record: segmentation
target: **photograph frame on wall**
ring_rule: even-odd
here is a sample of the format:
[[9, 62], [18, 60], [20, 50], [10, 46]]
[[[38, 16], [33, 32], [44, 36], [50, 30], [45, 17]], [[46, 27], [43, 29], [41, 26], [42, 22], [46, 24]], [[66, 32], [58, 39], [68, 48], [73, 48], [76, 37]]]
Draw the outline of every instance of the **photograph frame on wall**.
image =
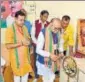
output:
[[82, 54], [83, 55], [85, 55], [85, 19], [78, 19], [77, 28], [77, 37], [76, 35], [77, 40], [76, 47], [76, 51]]

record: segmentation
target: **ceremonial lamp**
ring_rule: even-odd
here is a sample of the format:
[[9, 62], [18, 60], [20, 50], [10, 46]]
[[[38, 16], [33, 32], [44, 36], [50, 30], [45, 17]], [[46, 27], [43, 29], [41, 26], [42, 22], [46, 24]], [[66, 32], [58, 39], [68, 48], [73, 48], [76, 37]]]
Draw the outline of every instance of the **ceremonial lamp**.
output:
[[70, 56], [66, 56], [63, 60], [62, 66], [63, 66], [64, 71], [67, 75], [68, 77], [67, 82], [70, 82], [70, 78], [72, 78], [76, 76], [77, 72], [77, 65], [75, 60]]

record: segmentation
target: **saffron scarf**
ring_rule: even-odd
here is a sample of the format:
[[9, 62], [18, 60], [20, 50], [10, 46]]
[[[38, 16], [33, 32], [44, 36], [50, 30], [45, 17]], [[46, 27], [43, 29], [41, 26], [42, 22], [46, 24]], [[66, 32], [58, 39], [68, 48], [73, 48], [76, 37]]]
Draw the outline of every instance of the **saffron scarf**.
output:
[[[58, 48], [59, 46], [59, 33], [56, 33], [57, 37], [56, 39], [58, 40], [58, 41], [56, 46], [53, 45], [55, 45], [53, 39], [52, 32], [49, 26], [47, 29], [46, 27], [45, 36], [45, 50], [51, 53], [52, 54], [54, 54], [55, 47]], [[52, 63], [50, 58], [49, 60], [48, 65], [48, 67], [51, 67]]]
[[[17, 68], [19, 68], [20, 62], [19, 61], [18, 50], [19, 49], [15, 48], [15, 53], [14, 51], [16, 59]], [[16, 31], [13, 23], [13, 27], [14, 37], [14, 43], [17, 43], [16, 35]], [[27, 35], [24, 30], [23, 28], [23, 36], [26, 37], [27, 37]], [[30, 57], [28, 57], [28, 61], [30, 64]], [[29, 37], [28, 36], [28, 38], [29, 38]]]

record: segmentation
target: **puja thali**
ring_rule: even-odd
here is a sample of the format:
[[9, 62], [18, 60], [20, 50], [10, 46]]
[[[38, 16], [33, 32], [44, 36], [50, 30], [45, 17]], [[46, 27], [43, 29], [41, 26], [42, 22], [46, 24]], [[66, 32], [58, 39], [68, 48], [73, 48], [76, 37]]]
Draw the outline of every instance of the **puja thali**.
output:
[[64, 65], [62, 65], [65, 73], [70, 77], [75, 77], [77, 73], [77, 66], [76, 61], [72, 58], [74, 57], [68, 56], [67, 56], [63, 59], [63, 63], [62, 64]]

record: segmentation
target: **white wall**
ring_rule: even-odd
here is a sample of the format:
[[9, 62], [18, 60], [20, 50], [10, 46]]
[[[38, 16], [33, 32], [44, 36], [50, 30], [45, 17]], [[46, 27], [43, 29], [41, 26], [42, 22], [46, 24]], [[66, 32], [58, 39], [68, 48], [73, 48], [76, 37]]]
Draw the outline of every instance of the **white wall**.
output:
[[85, 10], [84, 12], [85, 5], [85, 1], [36, 1], [36, 13], [37, 17], [39, 17], [40, 11], [44, 9], [49, 11], [50, 15], [50, 17], [60, 17], [65, 14], [66, 14], [70, 15], [73, 20], [79, 18], [85, 18]]

